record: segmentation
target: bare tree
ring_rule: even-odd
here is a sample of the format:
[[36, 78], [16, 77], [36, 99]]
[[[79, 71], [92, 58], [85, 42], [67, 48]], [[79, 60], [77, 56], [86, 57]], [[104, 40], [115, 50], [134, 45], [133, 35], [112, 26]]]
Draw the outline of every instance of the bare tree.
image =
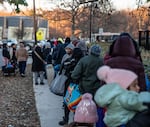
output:
[[[90, 0], [88, 1], [74, 0], [70, 2], [65, 2], [67, 1], [63, 0], [63, 4], [62, 2], [61, 7], [64, 7], [71, 11], [70, 12], [69, 16], [71, 18], [69, 19], [72, 25], [72, 36], [75, 36], [75, 31], [80, 29], [80, 31], [79, 33], [87, 34], [86, 36], [90, 35], [88, 34], [90, 29], [90, 23], [88, 22], [91, 22], [93, 30], [96, 30], [93, 28], [98, 28], [97, 23], [96, 25], [93, 21], [97, 20], [105, 13], [109, 14], [112, 13], [112, 9], [113, 10], [111, 6], [112, 5], [110, 1], [108, 0]], [[96, 20], [91, 20], [94, 18]]]

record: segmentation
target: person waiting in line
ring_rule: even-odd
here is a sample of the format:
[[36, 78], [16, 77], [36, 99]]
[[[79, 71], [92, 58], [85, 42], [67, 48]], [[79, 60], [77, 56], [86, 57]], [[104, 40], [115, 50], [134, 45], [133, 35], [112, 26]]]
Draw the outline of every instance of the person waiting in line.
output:
[[145, 75], [144, 68], [142, 61], [140, 59], [140, 54], [137, 48], [138, 48], [133, 40], [130, 36], [122, 34], [115, 40], [114, 44], [111, 45], [109, 52], [109, 58], [104, 60], [104, 63], [109, 66], [113, 68], [127, 69], [132, 71], [136, 73], [137, 74], [139, 78], [138, 77], [139, 88], [140, 86], [140, 91], [145, 91], [146, 89]]
[[104, 85], [98, 89], [96, 93], [94, 98], [97, 104], [101, 107], [102, 107], [106, 108], [106, 112], [104, 117], [104, 121], [108, 127], [150, 127], [150, 109], [147, 108], [149, 107], [143, 104], [145, 103], [150, 104], [150, 93], [148, 92], [140, 92], [139, 94], [140, 88], [138, 85], [138, 76], [133, 72], [129, 70], [125, 69], [112, 68], [108, 66], [104, 66], [100, 67], [97, 72], [97, 75], [99, 79], [105, 82], [105, 85]]
[[91, 93], [93, 95], [95, 94], [96, 90], [100, 87], [99, 80], [96, 75], [96, 72], [99, 67], [103, 65], [103, 59], [100, 57], [101, 49], [99, 45], [93, 45], [89, 50], [89, 55], [87, 55], [80, 59], [80, 60], [74, 69], [71, 75], [71, 77], [72, 79], [77, 81], [78, 79], [79, 83], [79, 87], [81, 94], [87, 93]]
[[43, 59], [46, 63], [44, 66], [44, 75], [45, 79], [47, 79], [46, 70], [46, 65], [48, 64], [52, 64], [52, 57], [51, 50], [51, 46], [49, 42], [48, 42], [43, 46], [45, 46], [43, 50]]
[[32, 52], [32, 60], [33, 58], [32, 65], [32, 69], [31, 67], [33, 74], [34, 72], [34, 78], [35, 76], [34, 81], [35, 79], [35, 85], [38, 85], [39, 84], [38, 79], [39, 76], [40, 78], [40, 84], [43, 85], [44, 85], [44, 66], [45, 62], [44, 64], [43, 53], [41, 47], [38, 45], [37, 44]]
[[65, 49], [66, 55], [65, 53], [62, 59], [61, 64], [66, 60], [72, 56], [73, 50], [75, 47], [75, 46], [71, 43], [69, 44], [65, 47]]
[[[72, 56], [64, 61], [61, 66], [60, 71], [61, 74], [63, 70], [64, 71], [66, 72], [64, 73], [68, 78], [66, 82], [65, 83], [64, 96], [65, 96], [67, 89], [70, 83], [74, 81], [72, 80], [71, 75], [74, 68], [78, 62], [83, 56], [83, 53], [81, 49], [79, 48], [74, 48], [72, 54]], [[63, 120], [59, 122], [59, 125], [64, 126], [62, 125], [68, 124], [69, 119], [69, 115], [70, 111], [65, 103], [64, 104], [64, 113]]]
[[65, 41], [64, 45], [61, 38], [58, 38], [58, 42], [57, 40], [58, 43], [56, 47], [54, 48], [52, 56], [52, 60], [54, 61], [53, 64], [55, 72], [55, 77], [58, 72], [60, 68], [61, 63], [63, 56], [67, 53], [65, 52], [65, 48], [69, 43], [70, 45], [70, 39], [68, 36], [65, 40]]
[[[91, 46], [89, 50], [89, 54], [82, 58], [81, 59], [76, 66], [73, 71], [71, 75], [72, 79], [78, 81], [79, 81], [79, 89], [81, 93], [82, 94], [86, 93], [90, 93], [94, 96], [95, 93], [97, 89], [103, 85], [101, 81], [101, 85], [100, 86], [100, 81], [97, 77], [96, 73], [98, 68], [103, 65], [103, 57], [102, 59], [100, 55], [101, 51], [101, 47], [97, 44], [95, 44]], [[104, 109], [99, 108], [96, 110], [100, 111], [98, 110], [102, 110]], [[102, 120], [100, 119], [99, 119], [98, 122]], [[104, 121], [100, 122], [103, 123], [103, 122]]]
[[16, 44], [13, 43], [11, 46], [9, 53], [10, 51], [10, 57], [12, 65], [16, 68], [14, 69], [17, 69], [17, 64], [16, 51]]
[[25, 77], [25, 73], [28, 56], [28, 53], [25, 47], [24, 42], [21, 41], [19, 44], [20, 44], [20, 46], [16, 51], [16, 56], [18, 63], [19, 70], [21, 77]]
[[84, 55], [84, 56], [88, 54], [88, 48], [85, 41], [81, 40], [78, 40], [78, 44], [77, 42], [76, 47], [80, 48], [82, 51]]
[[4, 43], [3, 46], [2, 50], [3, 62], [4, 62], [2, 67], [2, 71], [6, 65], [7, 65], [10, 60], [10, 54], [8, 48], [7, 43]]

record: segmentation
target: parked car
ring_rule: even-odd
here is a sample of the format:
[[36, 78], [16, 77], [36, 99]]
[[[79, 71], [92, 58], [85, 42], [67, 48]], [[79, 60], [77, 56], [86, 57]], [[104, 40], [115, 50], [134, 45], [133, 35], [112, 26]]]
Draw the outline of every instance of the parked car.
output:
[[2, 40], [3, 45], [5, 43], [7, 43], [8, 46], [11, 46], [13, 44], [18, 44], [18, 41], [14, 39], [10, 39], [6, 40]]

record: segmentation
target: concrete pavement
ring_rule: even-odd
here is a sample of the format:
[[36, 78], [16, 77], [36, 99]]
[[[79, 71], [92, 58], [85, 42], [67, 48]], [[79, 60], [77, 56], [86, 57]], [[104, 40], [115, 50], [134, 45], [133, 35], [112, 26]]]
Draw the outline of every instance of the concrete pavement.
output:
[[46, 80], [44, 81], [45, 85], [34, 85], [34, 81], [33, 84], [34, 89], [36, 104], [37, 110], [40, 118], [41, 126], [42, 127], [61, 127], [58, 124], [58, 120], [59, 122], [62, 118], [63, 114], [62, 104], [63, 98], [59, 96], [55, 95], [54, 94], [50, 92], [49, 87]]
[[[47, 80], [44, 80], [45, 85], [35, 85], [34, 81], [33, 79], [33, 84], [35, 96], [37, 110], [40, 118], [41, 126], [42, 127], [62, 127], [57, 123], [61, 120], [62, 120], [63, 115], [64, 115], [62, 107], [63, 97], [61, 96], [56, 95], [52, 93], [49, 89], [49, 87], [47, 83]], [[70, 115], [70, 121], [71, 123], [73, 116], [72, 118], [73, 114], [71, 112]]]
[[[47, 80], [44, 80], [45, 85], [35, 85], [34, 78], [34, 74], [33, 76], [33, 84], [35, 99], [36, 103], [36, 107], [39, 115], [41, 126], [42, 127], [61, 127], [63, 126], [59, 126], [58, 122], [61, 121], [64, 114], [64, 111], [62, 107], [63, 101], [63, 97], [61, 96], [56, 95], [52, 93], [49, 89], [49, 84], [48, 86]], [[32, 63], [32, 59], [33, 58], [29, 57], [27, 63], [27, 64], [31, 64]], [[70, 113], [70, 122], [72, 122], [73, 118], [73, 113]]]

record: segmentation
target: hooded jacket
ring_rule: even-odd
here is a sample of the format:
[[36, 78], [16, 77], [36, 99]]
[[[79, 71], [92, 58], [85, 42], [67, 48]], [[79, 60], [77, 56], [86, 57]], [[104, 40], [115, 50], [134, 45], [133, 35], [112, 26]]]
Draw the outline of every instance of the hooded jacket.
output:
[[71, 76], [73, 80], [75, 80], [79, 81], [79, 87], [80, 91], [82, 94], [87, 93], [92, 93], [90, 94], [94, 95], [96, 91], [100, 86], [99, 79], [97, 77], [96, 73], [98, 68], [103, 65], [103, 60], [97, 56], [91, 54], [86, 56], [82, 57], [76, 66], [75, 67], [73, 71]]
[[[133, 91], [129, 91], [122, 88], [117, 84], [115, 83], [109, 83], [111, 84], [104, 85], [100, 88], [97, 91], [94, 98], [97, 104], [101, 107], [106, 107], [106, 113], [104, 119], [105, 124], [109, 127], [115, 127], [119, 126], [123, 124], [125, 124], [134, 117], [137, 112], [142, 111], [146, 109], [147, 109], [147, 107], [143, 105], [142, 99], [140, 102], [140, 95], [143, 95]], [[141, 92], [144, 93], [148, 93], [146, 92]]]
[[136, 50], [134, 45], [131, 39], [127, 36], [122, 36], [118, 38], [111, 49], [111, 58], [109, 58], [109, 59], [105, 61], [105, 64], [113, 68], [117, 68], [126, 69], [130, 70], [134, 72], [138, 75], [138, 83], [141, 91], [145, 91], [146, 89], [145, 76], [143, 63], [137, 58]]

